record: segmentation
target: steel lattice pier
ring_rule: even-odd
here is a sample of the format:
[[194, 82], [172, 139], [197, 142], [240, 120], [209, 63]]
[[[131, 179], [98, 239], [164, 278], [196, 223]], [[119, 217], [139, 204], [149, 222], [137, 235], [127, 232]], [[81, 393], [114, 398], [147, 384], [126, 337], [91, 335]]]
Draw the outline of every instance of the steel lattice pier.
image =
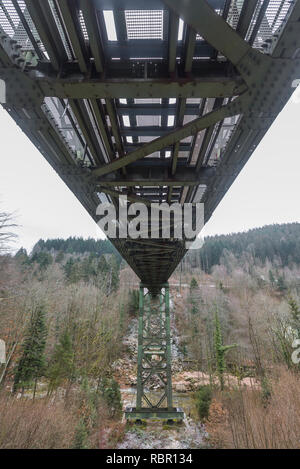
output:
[[[161, 418], [169, 420], [182, 420], [183, 416], [183, 410], [173, 407], [171, 367], [171, 340], [170, 317], [170, 305], [169, 284], [164, 284], [158, 289], [160, 294], [154, 295], [141, 283], [139, 294], [139, 316], [138, 339], [138, 356], [137, 387], [136, 408], [127, 408], [125, 414], [127, 419], [134, 420], [139, 420], [153, 418]], [[155, 384], [160, 384], [161, 394], [154, 397], [150, 386]]]

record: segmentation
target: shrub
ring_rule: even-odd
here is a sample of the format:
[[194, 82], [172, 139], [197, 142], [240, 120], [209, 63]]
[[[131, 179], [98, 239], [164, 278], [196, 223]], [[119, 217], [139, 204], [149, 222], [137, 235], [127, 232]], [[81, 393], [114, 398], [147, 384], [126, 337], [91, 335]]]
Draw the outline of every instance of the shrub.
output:
[[111, 378], [109, 379], [105, 378], [102, 382], [101, 388], [101, 392], [105, 402], [109, 409], [110, 417], [114, 418], [120, 415], [122, 408], [122, 404], [120, 388], [118, 383], [115, 379]]
[[203, 384], [198, 390], [195, 397], [196, 399], [196, 405], [199, 417], [202, 420], [207, 419], [209, 414], [209, 410], [212, 398], [212, 394], [210, 386], [204, 385]]
[[85, 423], [83, 419], [81, 419], [76, 428], [75, 433], [73, 449], [87, 449], [88, 447], [88, 432]]

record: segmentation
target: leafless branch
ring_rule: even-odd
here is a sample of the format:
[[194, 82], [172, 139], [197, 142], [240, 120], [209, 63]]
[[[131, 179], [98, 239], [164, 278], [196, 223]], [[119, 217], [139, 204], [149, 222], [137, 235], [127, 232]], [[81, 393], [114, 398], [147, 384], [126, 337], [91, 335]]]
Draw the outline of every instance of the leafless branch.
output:
[[9, 245], [12, 242], [17, 238], [17, 235], [11, 230], [14, 228], [18, 226], [13, 222], [14, 220], [13, 214], [11, 214], [7, 212], [0, 212], [0, 253], [8, 252], [10, 248]]

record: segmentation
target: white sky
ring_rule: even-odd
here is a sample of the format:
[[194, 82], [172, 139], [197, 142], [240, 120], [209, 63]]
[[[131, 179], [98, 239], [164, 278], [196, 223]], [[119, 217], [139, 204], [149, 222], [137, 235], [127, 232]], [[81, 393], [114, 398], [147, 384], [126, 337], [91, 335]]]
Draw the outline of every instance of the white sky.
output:
[[[16, 222], [20, 225], [18, 230], [19, 239], [15, 244], [15, 248], [23, 246], [29, 251], [40, 238], [44, 239], [58, 237], [66, 238], [70, 236], [103, 237], [102, 233], [72, 193], [30, 141], [5, 111], [0, 107], [1, 160], [0, 165], [0, 210], [16, 212]], [[300, 104], [290, 101], [279, 116], [238, 177], [221, 202], [203, 231], [204, 235], [220, 234], [241, 231], [268, 224], [300, 221], [300, 185], [299, 181], [300, 171]]]

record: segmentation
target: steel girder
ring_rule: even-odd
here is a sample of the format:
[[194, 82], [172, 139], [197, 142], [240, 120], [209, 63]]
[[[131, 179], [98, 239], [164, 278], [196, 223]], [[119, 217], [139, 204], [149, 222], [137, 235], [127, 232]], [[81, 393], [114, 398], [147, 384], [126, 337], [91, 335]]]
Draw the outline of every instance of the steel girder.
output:
[[[125, 10], [149, 12], [149, 2], [111, 0], [109, 8], [106, 0], [86, 0], [26, 1], [27, 10], [19, 2], [6, 0], [5, 4], [0, 0], [0, 78], [5, 80], [7, 91], [6, 109], [62, 178], [95, 220], [100, 191], [107, 195], [101, 200], [114, 200], [120, 192], [128, 194], [132, 200], [151, 200], [188, 202], [199, 201], [199, 187], [205, 207], [205, 221], [209, 219], [215, 208], [293, 92], [292, 83], [300, 75], [300, 0], [295, 1], [288, 9], [282, 1], [247, 2], [233, 15], [233, 1], [168, 0], [151, 2], [150, 11], [162, 10], [161, 39], [128, 39], [126, 29], [127, 22]], [[181, 240], [112, 240], [126, 260], [145, 283], [165, 282], [187, 250]], [[115, 15], [118, 41], [109, 41], [106, 33], [103, 9], [112, 9]], [[182, 40], [176, 41], [180, 17], [184, 22]], [[157, 57], [147, 55], [149, 50], [160, 53]], [[269, 34], [262, 27], [268, 23]], [[136, 57], [132, 59], [132, 50], [136, 51]], [[260, 43], [262, 36], [266, 42]]]
[[108, 99], [137, 98], [159, 98], [163, 96], [165, 98], [196, 98], [231, 97], [239, 94], [246, 90], [246, 86], [243, 83], [240, 78], [229, 78], [225, 76], [221, 76], [216, 79], [202, 78], [191, 80], [180, 78], [175, 80], [169, 79], [113, 79], [108, 80], [94, 79], [89, 80], [83, 79], [79, 81], [74, 79], [72, 76], [68, 79], [52, 79], [49, 77], [41, 77], [31, 72], [32, 77], [39, 84], [44, 96], [64, 98], [65, 99], [99, 99], [104, 98]]

